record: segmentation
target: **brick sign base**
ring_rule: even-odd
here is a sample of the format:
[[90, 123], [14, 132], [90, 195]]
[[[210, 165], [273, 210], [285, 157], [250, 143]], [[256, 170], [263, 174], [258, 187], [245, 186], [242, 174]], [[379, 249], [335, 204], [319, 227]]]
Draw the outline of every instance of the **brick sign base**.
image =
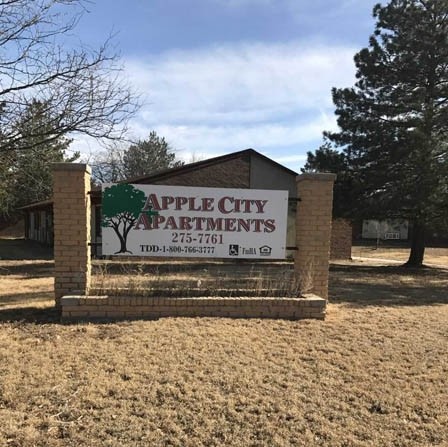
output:
[[182, 316], [215, 316], [294, 319], [309, 318], [324, 319], [328, 294], [329, 262], [334, 174], [323, 173], [303, 174], [297, 177], [297, 194], [300, 199], [297, 204], [296, 227], [296, 246], [294, 270], [307, 286], [303, 289], [315, 294], [297, 298], [226, 298], [206, 297], [184, 298], [106, 297], [92, 296], [90, 243], [91, 237], [90, 167], [84, 164], [57, 163], [53, 165], [55, 288], [55, 306], [62, 311], [62, 320], [73, 320], [151, 318]]
[[293, 320], [309, 318], [324, 320], [326, 311], [326, 300], [312, 294], [308, 294], [300, 298], [254, 298], [250, 297], [230, 298], [201, 297], [189, 298], [178, 298], [130, 297], [88, 296], [65, 296], [61, 298], [62, 316], [62, 321], [102, 321], [140, 319], [151, 319], [165, 317], [221, 317], [244, 318], [279, 318]]

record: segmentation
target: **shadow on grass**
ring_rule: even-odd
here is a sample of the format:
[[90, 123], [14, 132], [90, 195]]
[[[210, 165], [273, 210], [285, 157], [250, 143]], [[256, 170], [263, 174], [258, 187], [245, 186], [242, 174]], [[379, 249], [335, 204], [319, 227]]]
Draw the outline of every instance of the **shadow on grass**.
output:
[[22, 292], [3, 294], [0, 297], [0, 310], [2, 306], [4, 306], [19, 303], [28, 303], [48, 301], [52, 299], [53, 293], [52, 291], [39, 291], [37, 292]]
[[[408, 268], [401, 266], [370, 266], [348, 265], [333, 265], [330, 270], [331, 279], [330, 284], [330, 294], [329, 299], [331, 303], [346, 304], [356, 307], [373, 306], [411, 306], [448, 304], [448, 269], [426, 267], [419, 269]], [[410, 281], [405, 279], [411, 277]]]
[[421, 268], [406, 267], [402, 265], [382, 265], [378, 266], [353, 264], [332, 264], [330, 267], [330, 271], [338, 274], [339, 275], [356, 276], [357, 277], [362, 276], [369, 280], [369, 277], [381, 275], [383, 276], [398, 275], [410, 275], [417, 278], [439, 278], [448, 280], [448, 268], [441, 268], [428, 266], [424, 266]]
[[27, 240], [20, 238], [0, 238], [0, 259], [5, 260], [27, 260], [44, 259], [49, 260], [53, 258], [53, 251], [51, 247], [48, 247], [34, 241]]
[[18, 264], [6, 263], [2, 263], [5, 265], [0, 265], [0, 276], [5, 275], [23, 275], [30, 279], [34, 278], [49, 277], [53, 276], [54, 272], [54, 262], [50, 260], [37, 260], [30, 263]]
[[54, 307], [19, 307], [3, 309], [0, 306], [0, 323], [9, 323], [13, 322], [18, 323], [32, 323], [39, 324], [60, 323], [60, 312]]

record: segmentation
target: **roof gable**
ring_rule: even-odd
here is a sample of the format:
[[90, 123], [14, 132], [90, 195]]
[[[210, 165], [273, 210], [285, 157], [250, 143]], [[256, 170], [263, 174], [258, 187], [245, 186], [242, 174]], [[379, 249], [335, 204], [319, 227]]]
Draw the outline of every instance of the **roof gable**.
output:
[[[256, 157], [284, 171], [290, 175], [297, 176], [297, 173], [251, 148], [231, 153], [188, 164], [174, 168], [170, 168], [148, 175], [124, 180], [118, 183], [143, 184], [149, 184], [187, 173], [192, 172], [208, 167], [221, 164], [231, 160], [240, 158], [250, 162], [250, 157]], [[51, 206], [53, 202], [51, 198], [45, 201], [29, 204], [19, 209], [25, 210], [42, 207]], [[97, 186], [92, 185], [91, 192], [91, 197], [93, 201], [98, 202], [101, 198], [101, 188]]]
[[158, 181], [179, 175], [191, 172], [215, 165], [220, 164], [233, 159], [240, 158], [245, 158], [249, 159], [252, 157], [258, 157], [270, 163], [287, 172], [291, 175], [297, 176], [297, 173], [254, 150], [250, 148], [245, 150], [235, 152], [184, 165], [176, 168], [169, 168], [165, 170], [156, 172], [152, 174], [128, 179], [121, 183], [135, 183], [133, 184], [145, 183], [150, 184], [151, 182]]

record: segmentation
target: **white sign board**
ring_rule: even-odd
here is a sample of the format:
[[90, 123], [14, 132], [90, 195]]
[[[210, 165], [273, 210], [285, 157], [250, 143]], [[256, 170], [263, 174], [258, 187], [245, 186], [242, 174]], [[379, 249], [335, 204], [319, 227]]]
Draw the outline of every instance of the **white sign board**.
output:
[[266, 259], [285, 259], [288, 200], [288, 191], [216, 188], [205, 188], [155, 185], [103, 184], [102, 214], [102, 255], [158, 256], [163, 257], [198, 257]]

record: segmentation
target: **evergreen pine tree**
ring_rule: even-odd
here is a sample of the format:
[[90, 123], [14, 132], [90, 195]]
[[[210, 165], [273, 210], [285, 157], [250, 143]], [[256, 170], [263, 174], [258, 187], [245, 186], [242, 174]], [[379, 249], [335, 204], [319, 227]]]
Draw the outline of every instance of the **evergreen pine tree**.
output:
[[14, 220], [17, 213], [17, 208], [33, 202], [44, 200], [50, 198], [52, 193], [52, 179], [51, 162], [73, 161], [79, 154], [67, 158], [65, 154], [71, 140], [61, 136], [53, 134], [53, 122], [44, 103], [34, 100], [20, 119], [14, 126], [15, 133], [20, 135], [21, 142], [25, 141], [29, 149], [24, 150], [10, 146], [7, 152], [0, 153], [1, 168], [0, 173], [0, 180], [3, 187], [0, 193], [0, 214], [5, 219]]
[[159, 137], [155, 131], [151, 131], [148, 139], [139, 141], [135, 144], [131, 145], [123, 155], [123, 169], [125, 178], [129, 179], [141, 176], [149, 175], [149, 174], [160, 170], [183, 165], [183, 162], [175, 160], [175, 154], [167, 142], [164, 137]]
[[424, 258], [426, 228], [436, 220], [445, 219], [448, 214], [448, 6], [447, 0], [391, 0], [387, 6], [376, 5], [374, 9], [376, 25], [368, 46], [355, 55], [357, 82], [353, 88], [333, 89], [333, 96], [340, 132], [325, 134], [336, 146], [343, 147], [351, 170], [362, 187], [358, 194], [356, 208], [359, 213], [373, 217], [399, 217], [411, 220], [413, 224], [411, 251], [407, 266], [421, 266]]

